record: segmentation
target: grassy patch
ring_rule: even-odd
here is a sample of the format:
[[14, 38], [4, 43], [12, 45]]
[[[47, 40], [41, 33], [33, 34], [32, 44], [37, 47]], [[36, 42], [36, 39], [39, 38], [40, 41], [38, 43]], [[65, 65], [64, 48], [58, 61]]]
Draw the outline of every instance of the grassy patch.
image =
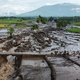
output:
[[80, 33], [80, 28], [68, 28], [70, 29], [66, 29], [66, 31], [77, 33]]
[[[8, 19], [10, 20], [6, 19], [0, 19], [0, 29], [3, 28], [9, 28], [7, 27], [12, 26], [16, 28], [23, 28], [28, 27], [26, 25], [27, 23], [31, 23], [32, 20], [25, 20], [13, 19]], [[13, 26], [14, 23], [15, 26]]]
[[8, 24], [0, 24], [0, 28], [7, 28], [8, 26]]
[[71, 24], [78, 26], [80, 26], [80, 22], [74, 22]]
[[23, 23], [30, 22], [32, 20], [26, 20], [14, 19], [0, 19], [0, 23], [10, 24]]

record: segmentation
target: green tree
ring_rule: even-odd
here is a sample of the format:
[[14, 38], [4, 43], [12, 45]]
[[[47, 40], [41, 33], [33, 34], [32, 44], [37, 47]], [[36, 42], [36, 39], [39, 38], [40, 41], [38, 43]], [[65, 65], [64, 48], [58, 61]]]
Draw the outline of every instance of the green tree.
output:
[[46, 24], [44, 23], [47, 23], [47, 18], [43, 17], [39, 15], [39, 16], [36, 20], [36, 22], [40, 23], [39, 22]]
[[57, 26], [58, 28], [62, 28], [66, 26], [68, 25], [66, 24], [70, 24], [70, 22], [66, 20], [58, 20], [57, 22]]
[[38, 25], [33, 25], [31, 29], [34, 30], [38, 29]]
[[14, 30], [14, 28], [13, 27], [9, 27], [8, 30], [9, 37], [12, 38]]
[[53, 21], [55, 19], [52, 17], [53, 16], [49, 17], [48, 21]]

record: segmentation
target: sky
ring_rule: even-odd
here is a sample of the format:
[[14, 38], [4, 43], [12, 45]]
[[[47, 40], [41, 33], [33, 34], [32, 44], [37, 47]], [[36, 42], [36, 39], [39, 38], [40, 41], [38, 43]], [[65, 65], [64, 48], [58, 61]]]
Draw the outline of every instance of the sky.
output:
[[59, 4], [60, 2], [60, 4], [63, 3], [72, 3], [80, 5], [80, 0], [0, 0], [0, 12], [6, 12], [4, 13], [9, 12], [15, 12], [17, 14], [21, 14], [22, 13], [31, 11], [36, 9], [42, 6], [49, 5]]

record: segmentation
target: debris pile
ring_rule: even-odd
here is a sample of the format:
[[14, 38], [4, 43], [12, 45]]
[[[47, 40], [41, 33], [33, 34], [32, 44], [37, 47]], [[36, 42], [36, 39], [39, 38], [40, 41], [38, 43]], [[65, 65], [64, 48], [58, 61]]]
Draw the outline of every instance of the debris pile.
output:
[[0, 71], [0, 80], [9, 80], [9, 79], [13, 73], [14, 71], [14, 69], [11, 64], [7, 63], [6, 63], [2, 65], [1, 64]]
[[14, 66], [12, 61], [9, 61], [6, 57], [8, 56], [0, 56], [0, 80], [12, 80], [9, 78], [11, 78], [14, 72]]
[[8, 51], [13, 47], [15, 47], [19, 45], [20, 43], [21, 38], [22, 40], [21, 36], [17, 35], [16, 35], [14, 36], [13, 37], [13, 38], [6, 41], [2, 48], [2, 50]]
[[4, 43], [2, 42], [6, 41], [6, 38], [0, 38], [0, 43]]
[[3, 50], [8, 51], [11, 47], [12, 49], [13, 45], [12, 40], [10, 40], [6, 42], [2, 48]]
[[71, 33], [67, 33], [64, 31], [52, 31], [48, 30], [48, 32], [46, 29], [33, 31], [25, 29], [25, 30], [18, 31], [20, 32], [20, 34], [16, 34], [15, 32], [14, 36], [10, 39], [6, 39], [6, 41], [2, 40], [0, 40], [0, 42], [2, 42], [5, 44], [1, 44], [1, 48], [0, 46], [1, 51], [5, 51], [20, 52], [24, 52], [28, 51], [35, 52], [33, 51], [38, 52], [48, 52], [54, 50], [66, 51], [64, 50], [69, 51], [73, 51], [77, 50], [76, 51], [80, 50], [79, 45], [80, 47], [80, 41], [78, 39], [80, 38], [79, 34], [78, 36], [76, 32], [76, 35], [75, 35]]
[[42, 50], [43, 49], [50, 46], [51, 42], [52, 42], [52, 38], [50, 37], [49, 33], [44, 30], [40, 30], [42, 31], [27, 31], [29, 32], [25, 31], [22, 31], [21, 34], [15, 35], [10, 39], [7, 39], [7, 42], [6, 40], [2, 48], [3, 51], [9, 51], [11, 48], [16, 47], [14, 51], [15, 52], [23, 52], [30, 51], [34, 52], [32, 51], [41, 52]]
[[51, 40], [47, 33], [46, 33], [42, 31], [37, 31], [39, 32], [34, 32], [29, 35], [30, 36], [25, 36], [24, 39], [23, 38], [20, 44], [15, 51], [18, 52], [32, 51], [38, 51], [38, 52], [42, 50], [40, 49], [45, 49], [43, 48], [48, 47], [51, 42]]
[[21, 43], [17, 48], [15, 51], [18, 52], [22, 52], [29, 51], [31, 49], [31, 45], [30, 41], [25, 42], [27, 43]]

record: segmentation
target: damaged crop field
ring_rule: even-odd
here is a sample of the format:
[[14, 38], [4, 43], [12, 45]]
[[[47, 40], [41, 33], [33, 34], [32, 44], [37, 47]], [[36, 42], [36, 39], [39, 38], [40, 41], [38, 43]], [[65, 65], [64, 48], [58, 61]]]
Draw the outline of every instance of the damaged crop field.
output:
[[[39, 23], [34, 20], [35, 19], [29, 20], [19, 20], [13, 19], [11, 22], [9, 19], [9, 24], [7, 20], [6, 23], [7, 24], [11, 25], [7, 28], [4, 26], [6, 28], [0, 29], [0, 80], [79, 80], [80, 78], [80, 33], [76, 33], [68, 31], [65, 30], [67, 29], [60, 29], [56, 27], [57, 25], [54, 21], [50, 22], [51, 21], [47, 21], [47, 23]], [[5, 18], [3, 22], [5, 23]], [[20, 25], [24, 27], [22, 27], [18, 26]]]

